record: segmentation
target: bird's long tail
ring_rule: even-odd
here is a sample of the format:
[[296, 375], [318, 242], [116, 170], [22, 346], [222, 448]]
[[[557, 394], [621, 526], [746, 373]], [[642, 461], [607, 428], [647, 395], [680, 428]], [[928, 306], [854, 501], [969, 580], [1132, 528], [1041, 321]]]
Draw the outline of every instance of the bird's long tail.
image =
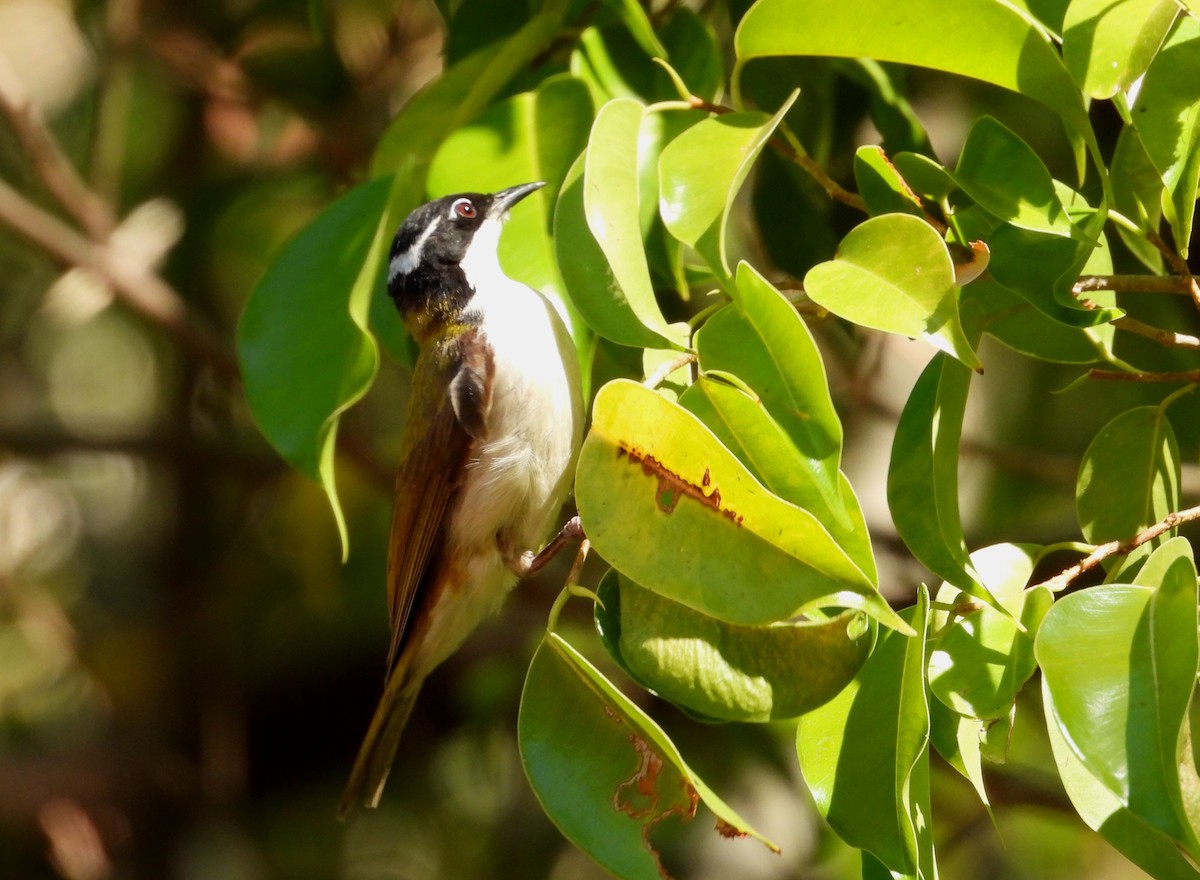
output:
[[403, 730], [407, 722], [423, 682], [422, 678], [411, 675], [408, 665], [402, 662], [392, 671], [356, 759], [338, 809], [338, 818], [344, 820], [357, 804], [373, 808], [377, 806], [385, 783], [395, 758]]

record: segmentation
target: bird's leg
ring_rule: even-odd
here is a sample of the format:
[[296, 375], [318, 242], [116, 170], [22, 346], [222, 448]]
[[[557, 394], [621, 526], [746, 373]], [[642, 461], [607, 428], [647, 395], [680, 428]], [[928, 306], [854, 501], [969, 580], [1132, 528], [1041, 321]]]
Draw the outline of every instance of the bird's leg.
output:
[[504, 556], [509, 569], [519, 576], [524, 577], [538, 573], [568, 542], [585, 536], [579, 515], [570, 518], [556, 536], [538, 553], [529, 550], [516, 554], [511, 554], [504, 548]]

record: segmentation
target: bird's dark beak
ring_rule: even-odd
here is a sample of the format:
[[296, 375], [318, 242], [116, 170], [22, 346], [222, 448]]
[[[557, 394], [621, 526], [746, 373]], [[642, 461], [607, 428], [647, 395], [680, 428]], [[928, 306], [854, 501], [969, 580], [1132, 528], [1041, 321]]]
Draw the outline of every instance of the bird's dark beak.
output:
[[518, 202], [530, 194], [547, 185], [542, 181], [538, 181], [514, 186], [494, 194], [492, 204], [488, 213], [491, 216], [500, 218]]

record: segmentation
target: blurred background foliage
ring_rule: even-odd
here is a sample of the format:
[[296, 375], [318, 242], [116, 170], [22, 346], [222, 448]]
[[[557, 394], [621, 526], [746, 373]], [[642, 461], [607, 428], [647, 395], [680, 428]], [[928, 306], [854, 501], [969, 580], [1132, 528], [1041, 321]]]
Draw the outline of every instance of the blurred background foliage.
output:
[[[342, 420], [340, 486], [354, 546], [346, 565], [323, 493], [272, 454], [249, 420], [232, 359], [233, 329], [250, 290], [283, 242], [335, 196], [362, 178], [388, 118], [443, 66], [526, 18], [524, 1], [342, 0], [207, 0], [187, 4], [145, 0], [0, 0], [0, 399], [0, 877], [62, 878], [592, 878], [602, 873], [561, 839], [530, 795], [516, 754], [514, 722], [521, 681], [562, 571], [525, 586], [429, 683], [418, 706], [382, 808], [341, 825], [332, 818], [337, 797], [380, 686], [387, 635], [383, 596], [384, 544], [406, 387], [404, 368], [387, 362], [367, 399]], [[1024, 358], [992, 344], [967, 417], [963, 504], [970, 546], [1026, 538], [1044, 543], [1076, 534], [1073, 485], [1080, 455], [1099, 427], [1134, 402], [1157, 402], [1158, 392], [1120, 383], [1056, 394], [1079, 370]], [[686, 878], [858, 877], [858, 857], [823, 828], [802, 796], [790, 725], [704, 727], [648, 697], [647, 702], [692, 764], [750, 822], [783, 846], [783, 856], [694, 827], [658, 829], [670, 868]], [[1008, 764], [989, 777], [999, 834], [956, 773], [935, 773], [935, 801], [963, 806], [939, 819], [945, 877], [1112, 878], [1142, 876], [1074, 817], [1054, 776], [1044, 730], [1018, 721]], [[905, 604], [925, 576], [896, 541], [884, 499], [887, 456], [898, 411], [929, 351], [877, 335], [852, 337], [831, 323], [818, 330], [846, 431], [846, 469], [863, 502], [888, 595]], [[848, 62], [787, 60], [753, 65], [745, 89], [764, 106], [779, 106], [778, 82], [805, 84], [791, 119], [815, 159], [848, 184], [854, 147], [877, 141], [861, 71]], [[951, 161], [978, 114], [993, 113], [1033, 145], [1058, 177], [1070, 177], [1071, 151], [1053, 118], [998, 90], [936, 74], [910, 73], [911, 101], [940, 157]], [[808, 201], [780, 203], [773, 180], [798, 171], [767, 152], [749, 189], [762, 229], [735, 229], [736, 246], [796, 276], [831, 252], [853, 220], [812, 185]], [[1186, 329], [1189, 304], [1167, 296], [1122, 304], [1158, 326]], [[1146, 369], [1171, 369], [1173, 354], [1135, 337], [1121, 340], [1117, 353]], [[746, 2], [694, 2], [726, 46]], [[1170, 412], [1186, 463], [1196, 462], [1200, 413], [1180, 405]], [[812, 226], [805, 248], [781, 253], [772, 240], [773, 222]], [[615, 348], [600, 352], [601, 376], [641, 371]], [[1200, 485], [1195, 464], [1184, 465], [1184, 497], [1194, 504]], [[1092, 119], [1110, 150], [1118, 119]], [[1038, 14], [1060, 20], [1065, 1], [1040, 0]], [[609, 14], [599, 3], [579, 4], [593, 22]], [[1136, 271], [1131, 254], [1116, 252], [1117, 271]], [[555, 49], [535, 63], [562, 65]]]

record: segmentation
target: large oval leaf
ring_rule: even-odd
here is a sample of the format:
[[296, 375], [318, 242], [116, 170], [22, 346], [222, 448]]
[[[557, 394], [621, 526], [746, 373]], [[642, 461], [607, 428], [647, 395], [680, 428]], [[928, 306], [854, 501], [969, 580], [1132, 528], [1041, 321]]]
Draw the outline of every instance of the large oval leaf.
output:
[[727, 829], [730, 836], [752, 835], [777, 852], [777, 848], [751, 828], [704, 784], [685, 762], [671, 741], [655, 722], [622, 694], [591, 664], [555, 633], [547, 633], [528, 669], [518, 721], [518, 741], [526, 773], [544, 811], [566, 837], [613, 874], [627, 880], [660, 880], [665, 874], [649, 835], [654, 824], [670, 819], [689, 821], [702, 801], [716, 816], [718, 830]]
[[784, 55], [863, 57], [927, 67], [979, 79], [1028, 96], [1050, 107], [1080, 133], [1098, 156], [1098, 150], [1080, 94], [1052, 44], [1032, 18], [1021, 14], [1014, 6], [989, 0], [961, 0], [952, 4], [934, 0], [806, 0], [760, 0], [744, 15], [734, 38], [740, 65], [753, 58]]
[[700, 717], [725, 721], [758, 722], [796, 717], [830, 700], [852, 679], [870, 652], [871, 632], [860, 612], [845, 612], [829, 620], [788, 623], [754, 627], [729, 624], [662, 597], [611, 571], [601, 583], [595, 614], [597, 625], [612, 656], [643, 686]]
[[813, 515], [771, 494], [692, 414], [636, 383], [618, 379], [599, 390], [594, 405], [592, 426], [581, 451], [576, 480], [576, 496], [581, 517], [596, 550], [622, 572], [649, 589], [726, 622], [756, 625], [787, 619], [813, 608], [833, 606], [864, 610], [885, 624], [906, 629], [869, 579], [842, 550]]
[[1067, 68], [1085, 93], [1094, 98], [1106, 99], [1129, 88], [1143, 74], [1160, 47], [1179, 11], [1178, 3], [1171, 0], [1075, 0], [1067, 6], [1063, 35], [1063, 57]]
[[1187, 550], [1180, 548], [1164, 561], [1158, 588], [1109, 584], [1061, 598], [1046, 616], [1036, 641], [1036, 655], [1045, 678], [1047, 723], [1057, 725], [1067, 744], [1091, 775], [1143, 821], [1182, 844], [1195, 859], [1200, 849], [1184, 811], [1179, 772], [1180, 741], [1197, 672], [1197, 572]]
[[387, 234], [382, 224], [392, 185], [391, 178], [378, 178], [345, 193], [291, 240], [252, 292], [238, 325], [237, 345], [247, 400], [258, 427], [277, 451], [294, 467], [322, 484], [333, 510], [346, 552], [348, 541], [337, 493], [333, 463], [338, 416], [367, 392], [378, 365], [378, 350], [366, 327], [370, 299], [375, 290]]

